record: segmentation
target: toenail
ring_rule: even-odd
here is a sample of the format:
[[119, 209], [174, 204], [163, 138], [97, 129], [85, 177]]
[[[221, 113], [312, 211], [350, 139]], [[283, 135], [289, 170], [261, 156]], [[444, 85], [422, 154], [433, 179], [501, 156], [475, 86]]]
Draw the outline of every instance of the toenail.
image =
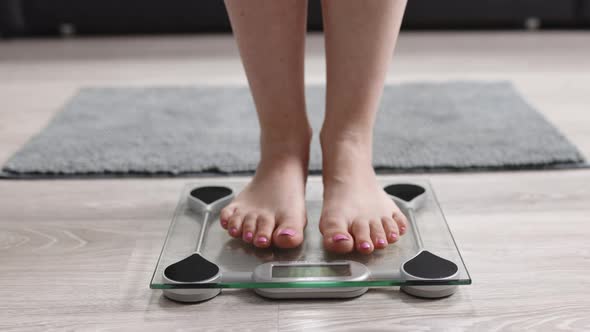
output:
[[333, 237], [334, 242], [335, 241], [349, 240], [347, 239], [349, 238], [345, 235], [341, 234], [338, 234]]
[[382, 239], [379, 239], [377, 242], [379, 243], [377, 244], [384, 245], [386, 244], [386, 241]]
[[268, 242], [268, 239], [265, 237], [259, 237], [257, 240], [257, 242], [263, 244]]
[[368, 249], [372, 246], [367, 242], [363, 242], [360, 247], [363, 249]]
[[294, 230], [290, 229], [285, 229], [283, 230], [278, 234], [281, 235], [293, 236], [297, 233]]
[[251, 240], [253, 237], [253, 233], [251, 232], [246, 232], [245, 236], [247, 240]]
[[390, 237], [394, 240], [396, 240], [398, 237], [396, 233], [392, 232], [390, 235]]
[[236, 227], [232, 227], [230, 230], [230, 232], [232, 235], [236, 235], [237, 231], [237, 228]]
[[400, 229], [401, 232], [405, 232], [406, 228], [405, 226], [401, 226]]
[[221, 220], [221, 223], [225, 228], [228, 224], [229, 223], [225, 220]]

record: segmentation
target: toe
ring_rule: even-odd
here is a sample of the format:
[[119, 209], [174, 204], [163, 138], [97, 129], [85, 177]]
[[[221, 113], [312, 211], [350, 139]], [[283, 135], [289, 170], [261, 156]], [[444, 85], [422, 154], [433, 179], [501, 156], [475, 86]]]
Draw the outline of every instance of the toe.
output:
[[303, 225], [305, 225], [305, 220], [299, 220], [292, 218], [287, 217], [277, 218], [277, 225], [272, 238], [274, 245], [281, 248], [294, 248], [300, 245], [303, 241]]
[[325, 248], [329, 251], [340, 253], [347, 253], [352, 251], [354, 247], [354, 243], [352, 235], [348, 231], [348, 225], [344, 219], [337, 219], [328, 218], [320, 220], [320, 230], [323, 236], [323, 243]]
[[265, 248], [271, 246], [271, 235], [274, 228], [275, 223], [274, 216], [261, 215], [257, 217], [256, 225], [256, 229], [253, 241], [254, 245], [261, 248]]
[[387, 247], [388, 243], [386, 235], [382, 225], [381, 220], [376, 219], [369, 222], [370, 233], [371, 239], [376, 250], [377, 249], [382, 249]]
[[250, 243], [253, 241], [255, 232], [256, 232], [256, 224], [258, 216], [255, 214], [248, 214], [244, 219], [243, 223], [242, 224], [242, 238], [245, 242]]
[[246, 215], [239, 211], [237, 211], [229, 218], [227, 228], [229, 234], [233, 237], [240, 237], [241, 235], [241, 231], [242, 225], [244, 218]]
[[355, 241], [355, 247], [357, 251], [367, 254], [373, 252], [374, 248], [370, 235], [370, 231], [369, 222], [365, 220], [355, 220], [352, 225], [352, 233], [354, 237]]
[[392, 217], [396, 223], [399, 230], [399, 234], [402, 235], [406, 234], [408, 222], [406, 216], [399, 210], [397, 210], [392, 213]]
[[235, 205], [230, 204], [222, 209], [220, 212], [220, 222], [223, 228], [226, 229], [228, 228], [229, 219], [233, 214], [236, 209]]
[[383, 217], [381, 220], [382, 226], [385, 232], [385, 234], [389, 243], [393, 243], [397, 241], [399, 238], [399, 232], [398, 227], [395, 221], [390, 217]]

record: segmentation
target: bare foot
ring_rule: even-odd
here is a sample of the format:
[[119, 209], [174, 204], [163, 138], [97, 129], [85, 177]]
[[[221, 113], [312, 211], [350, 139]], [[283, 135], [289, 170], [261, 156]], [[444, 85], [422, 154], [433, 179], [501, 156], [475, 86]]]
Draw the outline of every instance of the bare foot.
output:
[[293, 248], [299, 246], [303, 240], [303, 230], [307, 221], [305, 205], [305, 185], [307, 176], [310, 140], [306, 138], [297, 142], [272, 142], [262, 143], [262, 156], [255, 175], [253, 179], [237, 197], [226, 207], [221, 211], [220, 220], [222, 227], [226, 229], [231, 236], [237, 238], [261, 248], [265, 248], [274, 245], [281, 248]]
[[384, 191], [378, 183], [372, 166], [371, 147], [371, 139], [361, 139], [354, 135], [336, 137], [327, 135], [322, 135], [324, 197], [320, 223], [320, 230], [323, 235], [325, 248], [330, 251], [344, 253], [356, 250], [362, 253], [371, 253], [375, 249], [381, 249], [386, 248], [388, 244], [396, 242], [406, 231], [407, 219], [393, 201]]

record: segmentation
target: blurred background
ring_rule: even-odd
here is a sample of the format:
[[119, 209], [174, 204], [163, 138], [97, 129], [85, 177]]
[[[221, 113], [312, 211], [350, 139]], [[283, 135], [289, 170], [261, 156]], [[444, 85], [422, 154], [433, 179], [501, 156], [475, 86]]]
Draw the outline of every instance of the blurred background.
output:
[[[231, 30], [222, 1], [210, 0], [199, 1], [189, 0], [158, 1], [152, 0], [141, 1], [137, 0], [119, 1], [115, 0], [95, 1], [65, 0], [0, 0], [0, 33], [6, 37], [25, 36], [86, 34], [174, 33], [223, 32]], [[413, 0], [408, 3], [405, 19], [404, 27], [411, 29], [457, 29], [480, 28], [493, 29], [526, 28], [530, 29], [545, 28], [581, 28], [590, 26], [590, 0], [448, 0], [444, 1], [430, 0]], [[319, 0], [311, 0], [309, 4], [309, 27], [312, 31], [321, 29], [321, 16]]]

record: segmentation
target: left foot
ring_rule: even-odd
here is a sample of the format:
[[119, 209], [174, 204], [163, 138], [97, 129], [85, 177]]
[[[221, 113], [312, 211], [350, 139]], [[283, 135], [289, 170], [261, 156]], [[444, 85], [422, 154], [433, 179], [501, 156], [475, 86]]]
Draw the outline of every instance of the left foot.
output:
[[339, 253], [346, 253], [355, 250], [362, 253], [371, 253], [375, 249], [385, 249], [389, 243], [394, 243], [405, 233], [407, 222], [406, 218], [394, 202], [384, 191], [376, 179], [376, 175], [372, 166], [371, 139], [360, 139], [356, 135], [322, 136], [324, 197], [320, 223], [320, 230], [324, 238], [323, 242], [327, 250]]
[[298, 246], [302, 243], [304, 236], [304, 230], [307, 220], [305, 205], [305, 192], [311, 135], [311, 131], [300, 138], [290, 139], [283, 137], [283, 141], [278, 139], [268, 140], [262, 139], [262, 148], [261, 159], [253, 179], [235, 199], [220, 212], [220, 221], [223, 228], [227, 229], [230, 236], [238, 238], [259, 248], [265, 248], [272, 245], [282, 248], [293, 248]]

